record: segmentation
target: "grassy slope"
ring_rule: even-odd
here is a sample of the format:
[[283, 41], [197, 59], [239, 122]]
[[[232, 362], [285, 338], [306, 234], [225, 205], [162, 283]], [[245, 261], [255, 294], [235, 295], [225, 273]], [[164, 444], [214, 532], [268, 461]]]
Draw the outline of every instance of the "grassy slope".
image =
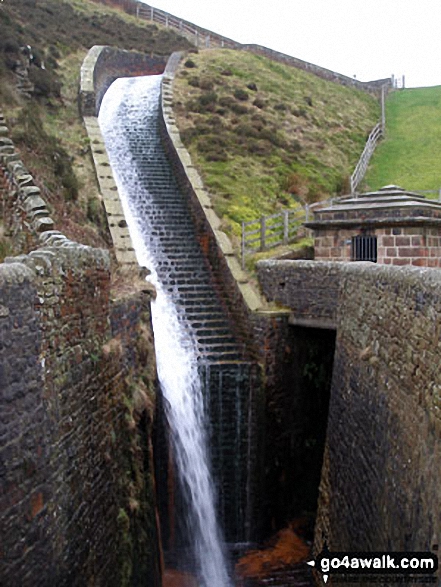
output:
[[375, 99], [359, 91], [345, 88], [304, 72], [249, 53], [229, 50], [210, 50], [191, 57], [191, 61], [181, 66], [174, 85], [174, 109], [182, 138], [212, 195], [217, 213], [223, 217], [225, 231], [238, 235], [241, 222], [257, 218], [262, 214], [272, 214], [279, 208], [296, 206], [298, 201], [316, 201], [346, 190], [348, 179], [363, 148], [367, 136], [379, 118], [379, 105]]
[[387, 138], [377, 149], [372, 159], [365, 181], [367, 189], [377, 189], [388, 184], [395, 184], [410, 190], [439, 190], [441, 186], [441, 86], [435, 87], [411, 89], [396, 91], [389, 96], [386, 103], [386, 122]]
[[[87, 0], [5, 0], [0, 6], [0, 104], [25, 164], [34, 176], [50, 206], [57, 227], [61, 227], [67, 236], [84, 243], [96, 246], [108, 246], [106, 223], [99, 197], [93, 168], [88, 149], [88, 140], [78, 109], [78, 94], [80, 66], [89, 48], [96, 44], [115, 45], [125, 49], [133, 49], [167, 55], [175, 50], [191, 48], [187, 41], [174, 33], [137, 20], [121, 11]], [[37, 85], [37, 93], [29, 100], [19, 95], [15, 89], [16, 81], [13, 72], [14, 64], [20, 57], [19, 46], [30, 44], [38, 62], [44, 60], [45, 70], [32, 64], [30, 73]], [[0, 256], [10, 253], [4, 239], [0, 236]]]

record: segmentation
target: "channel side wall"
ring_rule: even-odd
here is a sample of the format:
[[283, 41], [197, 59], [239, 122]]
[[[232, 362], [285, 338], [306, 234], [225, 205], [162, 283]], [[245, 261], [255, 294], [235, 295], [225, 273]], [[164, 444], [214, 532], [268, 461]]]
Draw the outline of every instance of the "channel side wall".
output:
[[[173, 96], [173, 81], [182, 53], [174, 53], [170, 58], [165, 71], [162, 86], [162, 109], [161, 130], [166, 151], [182, 190], [187, 195], [200, 244], [217, 278], [222, 297], [227, 301], [229, 312], [242, 340], [256, 343], [256, 331], [254, 323], [259, 321], [261, 311], [268, 312], [265, 302], [256, 288], [252, 285], [248, 276], [242, 269], [233, 249], [232, 244], [225, 232], [221, 229], [221, 220], [215, 213], [209, 192], [207, 191], [199, 174], [192, 162], [189, 154], [182, 142], [174, 117], [172, 104]], [[255, 351], [260, 345], [254, 343]]]
[[103, 96], [112, 83], [119, 77], [161, 74], [165, 69], [167, 58], [161, 57], [156, 57], [136, 52], [123, 50], [106, 46], [94, 46], [89, 51], [81, 67], [80, 90], [80, 109], [90, 142], [90, 147], [101, 197], [104, 205], [115, 254], [119, 264], [130, 269], [138, 269], [138, 263], [125, 218], [124, 213], [97, 118]]
[[0, 115], [0, 193], [4, 224], [15, 249], [29, 253], [6, 259], [0, 266], [0, 426], [0, 466], [1, 470], [0, 523], [2, 530], [2, 554], [0, 564], [0, 583], [13, 587], [93, 585], [118, 587], [134, 583], [160, 585], [160, 568], [149, 449], [156, 379], [150, 312], [151, 293], [133, 272], [129, 288], [112, 289], [109, 252], [72, 242], [54, 228], [49, 209], [9, 137], [5, 119]]
[[295, 261], [265, 262], [258, 264], [264, 289], [291, 307], [294, 316], [299, 315], [299, 292], [322, 288], [323, 271], [335, 276], [336, 295], [329, 296], [327, 306], [336, 310], [336, 342], [325, 454], [320, 490], [315, 549], [318, 553], [326, 540], [331, 551], [430, 551], [441, 541], [441, 372], [439, 368], [439, 355], [441, 324], [441, 272], [430, 269], [388, 267], [369, 263], [318, 263], [316, 273], [311, 262]]

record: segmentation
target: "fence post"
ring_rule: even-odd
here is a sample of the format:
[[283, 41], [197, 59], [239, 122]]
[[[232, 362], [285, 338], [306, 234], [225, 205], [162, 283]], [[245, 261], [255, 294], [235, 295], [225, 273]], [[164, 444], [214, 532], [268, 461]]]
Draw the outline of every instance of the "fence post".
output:
[[381, 89], [381, 105], [382, 118], [381, 120], [382, 130], [383, 136], [385, 133], [386, 118], [385, 113], [385, 86], [383, 85]]
[[245, 222], [242, 222], [242, 226], [241, 243], [241, 254], [242, 268], [244, 271], [245, 267]]
[[439, 190], [438, 201], [441, 202], [441, 187]]
[[283, 213], [283, 242], [285, 245], [288, 244], [289, 234], [289, 210], [284, 210]]
[[264, 216], [262, 216], [260, 220], [261, 225], [260, 228], [260, 251], [264, 251], [265, 250], [266, 230], [266, 220]]
[[151, 7], [151, 20], [153, 23], [154, 19], [154, 7]]

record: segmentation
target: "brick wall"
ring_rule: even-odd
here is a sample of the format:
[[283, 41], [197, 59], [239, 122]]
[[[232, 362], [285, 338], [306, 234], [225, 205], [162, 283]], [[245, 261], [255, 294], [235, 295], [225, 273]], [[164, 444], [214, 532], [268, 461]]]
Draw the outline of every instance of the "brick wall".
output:
[[378, 262], [390, 265], [399, 265], [397, 266], [409, 265], [425, 267], [441, 267], [441, 235], [439, 229], [435, 228], [407, 227], [400, 228], [391, 228], [385, 229], [384, 234], [378, 235]]
[[[119, 586], [133, 584], [136, 574], [155, 585], [159, 574], [154, 504], [148, 469], [149, 449], [142, 446], [139, 426], [144, 426], [143, 436], [149, 436], [153, 406], [154, 373], [148, 294], [139, 294], [114, 303], [111, 314], [109, 302], [110, 284], [108, 253], [72, 243], [56, 235], [47, 239], [46, 246], [0, 265], [1, 325], [0, 372], [2, 379], [1, 433], [2, 492], [0, 517], [3, 531], [0, 581], [9, 587], [92, 585]], [[138, 569], [133, 564], [137, 559], [143, 561]], [[111, 315], [113, 331], [108, 327]]]
[[[406, 226], [385, 228], [368, 230], [366, 234], [377, 237], [377, 262], [382, 264], [402, 266], [409, 265], [424, 267], [441, 267], [441, 237], [439, 229], [434, 227]], [[316, 232], [314, 243], [315, 260], [323, 261], [351, 261], [351, 241], [352, 237], [362, 233], [358, 227], [351, 229], [322, 229]]]

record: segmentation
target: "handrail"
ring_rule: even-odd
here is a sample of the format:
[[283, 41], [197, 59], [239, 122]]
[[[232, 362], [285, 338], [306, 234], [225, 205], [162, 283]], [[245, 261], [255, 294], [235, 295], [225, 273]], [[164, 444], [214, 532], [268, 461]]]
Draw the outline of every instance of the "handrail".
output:
[[389, 86], [388, 84], [384, 84], [381, 88], [381, 119], [370, 133], [363, 151], [350, 179], [351, 195], [356, 195], [356, 191], [366, 173], [372, 155], [378, 143], [385, 134], [386, 124], [385, 101], [386, 92]]
[[363, 151], [353, 173], [352, 174], [350, 179], [351, 189], [351, 194], [354, 195], [366, 172], [369, 162], [378, 143], [383, 136], [383, 126], [380, 121], [371, 132], [369, 136]]

